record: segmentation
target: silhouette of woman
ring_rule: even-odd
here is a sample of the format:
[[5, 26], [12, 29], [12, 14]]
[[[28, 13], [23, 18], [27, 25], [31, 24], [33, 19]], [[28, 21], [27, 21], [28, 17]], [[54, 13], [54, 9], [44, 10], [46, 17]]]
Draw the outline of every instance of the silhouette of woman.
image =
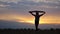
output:
[[[29, 11], [29, 13], [31, 13], [34, 17], [35, 15], [35, 22], [36, 32], [38, 30], [39, 18], [46, 13], [43, 11]], [[43, 14], [38, 14], [41, 13]], [[35, 13], [35, 14], [34, 15], [34, 13]]]

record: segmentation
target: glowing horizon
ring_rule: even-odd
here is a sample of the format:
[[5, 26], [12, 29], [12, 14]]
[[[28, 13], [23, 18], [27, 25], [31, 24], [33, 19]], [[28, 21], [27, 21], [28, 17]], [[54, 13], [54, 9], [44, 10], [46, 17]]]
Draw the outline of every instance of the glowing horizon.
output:
[[[34, 17], [33, 16], [29, 17], [25, 16], [25, 18], [23, 15], [21, 16], [9, 15], [10, 16], [6, 15], [2, 17], [1, 15], [0, 20], [4, 20], [15, 21], [19, 22], [28, 23], [34, 24]], [[54, 16], [42, 16], [40, 19], [39, 25], [40, 24], [60, 24], [60, 22], [59, 18], [55, 17], [56, 16], [52, 17]], [[7, 18], [7, 16], [8, 16], [8, 17]], [[11, 16], [12, 16], [12, 17], [11, 18]]]

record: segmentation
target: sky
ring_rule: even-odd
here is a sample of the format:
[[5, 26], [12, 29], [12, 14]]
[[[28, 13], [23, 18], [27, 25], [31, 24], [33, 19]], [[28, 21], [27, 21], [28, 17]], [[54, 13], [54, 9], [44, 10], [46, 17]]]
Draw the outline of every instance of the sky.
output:
[[36, 10], [41, 11], [45, 11], [47, 13], [41, 17], [40, 18], [40, 22], [38, 23], [43, 24], [60, 24], [60, 0], [0, 0], [0, 20], [12, 21], [22, 23], [20, 22], [25, 23], [34, 24], [34, 18], [35, 20], [34, 15], [33, 17], [30, 13], [29, 15], [29, 11], [32, 11]]

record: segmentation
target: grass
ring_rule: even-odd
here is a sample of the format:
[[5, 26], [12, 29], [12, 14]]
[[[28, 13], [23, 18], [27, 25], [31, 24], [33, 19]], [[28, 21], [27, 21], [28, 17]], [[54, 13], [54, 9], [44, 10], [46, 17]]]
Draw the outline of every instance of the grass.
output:
[[60, 33], [60, 29], [54, 29], [56, 30], [52, 29], [49, 30], [45, 29], [47, 30], [42, 30], [40, 29], [37, 31], [33, 29], [0, 29], [0, 34], [59, 34]]

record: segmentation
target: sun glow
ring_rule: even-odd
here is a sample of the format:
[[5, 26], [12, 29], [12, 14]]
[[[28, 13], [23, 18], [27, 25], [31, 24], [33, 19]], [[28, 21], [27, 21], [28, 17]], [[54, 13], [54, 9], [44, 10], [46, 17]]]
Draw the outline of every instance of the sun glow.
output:
[[[28, 17], [24, 16], [26, 17], [22, 16], [20, 16], [16, 15], [18, 16], [14, 15], [0, 15], [0, 20], [5, 20], [16, 21], [22, 23], [27, 23], [34, 24], [35, 22], [35, 21], [34, 17], [29, 17], [31, 16]], [[40, 18], [39, 24], [60, 24], [60, 22], [59, 17], [54, 17], [56, 16], [52, 17], [54, 16], [45, 16], [47, 17], [44, 16]], [[8, 16], [8, 17], [7, 18], [7, 16]]]

